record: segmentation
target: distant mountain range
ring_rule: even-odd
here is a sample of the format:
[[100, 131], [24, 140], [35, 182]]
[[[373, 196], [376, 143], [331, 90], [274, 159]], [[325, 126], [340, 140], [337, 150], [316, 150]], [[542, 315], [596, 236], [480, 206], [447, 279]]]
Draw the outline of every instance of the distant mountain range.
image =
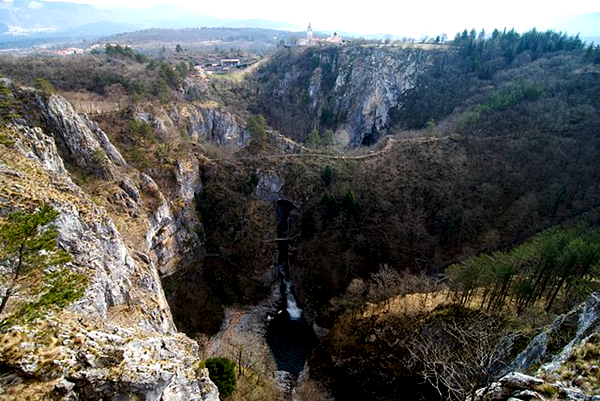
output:
[[[176, 29], [204, 27], [245, 28], [258, 28], [291, 31], [304, 31], [306, 27], [283, 22], [260, 19], [234, 19], [220, 18], [204, 15], [175, 4], [154, 5], [144, 8], [110, 8], [84, 4], [38, 0], [0, 0], [0, 47], [6, 47], [21, 43], [21, 45], [37, 43], [87, 39], [154, 28]], [[590, 42], [600, 43], [600, 12], [586, 14], [563, 16], [547, 22], [547, 27], [573, 34], [580, 32], [583, 39]], [[372, 35], [359, 35], [341, 31], [343, 37], [360, 36], [370, 39], [383, 38], [399, 39], [403, 36], [382, 34]]]
[[15, 0], [11, 1], [1, 0], [0, 5], [0, 42], [59, 37], [81, 38], [102, 36], [151, 28], [222, 27], [238, 28], [242, 27], [287, 30], [300, 30], [305, 29], [288, 23], [258, 19], [239, 20], [218, 18], [199, 14], [177, 5], [157, 5], [141, 9], [121, 8], [103, 8], [92, 5], [63, 2], [52, 2], [40, 0]]

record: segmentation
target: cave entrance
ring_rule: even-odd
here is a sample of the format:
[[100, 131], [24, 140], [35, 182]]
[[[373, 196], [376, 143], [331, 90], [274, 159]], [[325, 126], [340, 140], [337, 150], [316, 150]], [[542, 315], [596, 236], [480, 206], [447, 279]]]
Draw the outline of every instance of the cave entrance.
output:
[[369, 147], [374, 145], [379, 141], [380, 137], [379, 133], [376, 131], [374, 131], [364, 136], [361, 142], [361, 146], [369, 146]]

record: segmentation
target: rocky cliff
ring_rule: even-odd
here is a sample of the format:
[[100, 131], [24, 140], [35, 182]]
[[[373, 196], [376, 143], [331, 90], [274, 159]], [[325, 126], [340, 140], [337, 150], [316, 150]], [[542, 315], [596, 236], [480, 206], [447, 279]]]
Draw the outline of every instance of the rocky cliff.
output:
[[[43, 96], [38, 93], [35, 97], [40, 116], [40, 123], [55, 138], [60, 154], [72, 170], [87, 180], [100, 180], [97, 185], [90, 185], [92, 195], [96, 202], [106, 207], [111, 215], [129, 228], [131, 242], [142, 258], [151, 259], [157, 266], [161, 274], [170, 274], [179, 263], [191, 260], [201, 247], [193, 229], [198, 223], [189, 206], [199, 185], [198, 161], [188, 155], [184, 155], [176, 162], [173, 192], [165, 196], [151, 177], [130, 166], [96, 123], [83, 116], [77, 114], [69, 102], [57, 95]], [[160, 130], [165, 124], [160, 118], [141, 113], [137, 118], [150, 122]]]
[[[600, 352], [600, 292], [595, 292], [588, 297], [587, 301], [568, 313], [561, 315], [549, 326], [541, 330], [505, 370], [505, 375], [488, 387], [480, 389], [470, 400], [502, 400], [559, 399], [590, 401], [600, 400], [598, 356]], [[524, 373], [531, 373], [536, 376], [530, 376]]]
[[[40, 119], [22, 118], [2, 129], [2, 142], [0, 146], [0, 210], [3, 214], [20, 209], [31, 210], [43, 204], [51, 204], [60, 214], [55, 223], [59, 231], [58, 244], [73, 256], [66, 270], [86, 279], [60, 284], [82, 296], [65, 306], [57, 307], [51, 303], [42, 307], [38, 299], [36, 315], [27, 318], [17, 313], [23, 305], [31, 305], [40, 294], [25, 291], [11, 299], [5, 312], [11, 323], [0, 335], [0, 359], [3, 373], [0, 380], [3, 396], [37, 399], [106, 399], [187, 400], [217, 400], [218, 392], [199, 362], [197, 344], [177, 332], [161, 287], [158, 271], [169, 269], [179, 243], [188, 238], [176, 224], [169, 204], [152, 179], [130, 167], [100, 129], [86, 118], [76, 114], [68, 102], [56, 95], [51, 96], [11, 87], [14, 97], [28, 103]], [[79, 178], [90, 195], [73, 182], [72, 174], [90, 177], [87, 182]], [[186, 176], [186, 166], [180, 166], [181, 174]]]
[[209, 101], [201, 103], [185, 103], [162, 110], [157, 108], [152, 114], [144, 112], [136, 113], [136, 118], [149, 124], [153, 127], [160, 137], [165, 138], [174, 133], [178, 135], [184, 135], [193, 142], [208, 142], [223, 146], [228, 145], [238, 147], [245, 145], [249, 139], [249, 135], [246, 131], [242, 119], [225, 109], [216, 102]]
[[314, 128], [321, 130], [334, 129], [337, 141], [355, 147], [364, 144], [374, 144], [381, 136], [389, 133], [394, 123], [394, 114], [401, 107], [402, 95], [415, 86], [417, 78], [431, 65], [438, 52], [412, 48], [402, 49], [372, 46], [367, 47], [354, 46], [346, 47], [312, 48], [304, 50], [289, 49], [278, 54], [263, 68], [258, 77], [260, 89], [258, 99], [259, 107], [268, 117], [269, 124], [294, 139], [301, 140]]

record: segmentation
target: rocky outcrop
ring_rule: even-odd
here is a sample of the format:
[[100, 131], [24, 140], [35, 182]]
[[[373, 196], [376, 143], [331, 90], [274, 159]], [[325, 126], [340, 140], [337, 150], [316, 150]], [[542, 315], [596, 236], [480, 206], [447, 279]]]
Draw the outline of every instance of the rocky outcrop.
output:
[[[600, 351], [600, 293], [596, 292], [590, 295], [585, 303], [569, 313], [560, 316], [549, 326], [533, 339], [523, 352], [521, 352], [507, 370], [513, 370], [487, 387], [478, 390], [475, 397], [467, 399], [471, 401], [514, 400], [538, 400], [553, 399], [587, 401], [600, 401], [600, 390], [597, 385], [598, 360], [597, 356]], [[536, 377], [520, 373], [537, 367]]]
[[182, 135], [191, 141], [197, 143], [203, 141], [216, 144], [221, 146], [230, 145], [239, 148], [248, 142], [249, 136], [245, 129], [243, 120], [213, 101], [200, 102], [179, 104], [166, 109], [156, 109], [151, 113], [139, 111], [134, 114], [134, 118], [144, 122], [151, 126], [159, 139], [166, 141], [173, 137], [177, 138]]
[[426, 68], [429, 62], [429, 53], [425, 51], [407, 49], [401, 52], [396, 52], [381, 48], [374, 48], [367, 50], [353, 48], [351, 52], [343, 55], [339, 62], [339, 72], [336, 78], [332, 96], [332, 110], [334, 114], [347, 116], [338, 127], [337, 132], [347, 132], [350, 146], [355, 147], [361, 144], [369, 144], [374, 143], [383, 135], [387, 134], [392, 124], [391, 110], [399, 106], [400, 96], [407, 90], [413, 87], [419, 73]]
[[508, 401], [545, 400], [561, 400], [584, 401], [600, 401], [600, 395], [592, 395], [584, 393], [579, 389], [557, 381], [551, 383], [539, 378], [516, 372], [511, 372], [485, 388], [477, 390], [474, 397], [468, 397], [465, 401]]
[[[24, 377], [45, 380], [44, 393], [27, 399], [95, 400], [114, 399], [175, 400], [180, 401], [196, 400], [218, 401], [218, 392], [214, 384], [209, 380], [207, 370], [201, 367], [197, 359], [198, 345], [181, 334], [165, 336], [113, 325], [105, 325], [100, 329], [93, 329], [78, 322], [64, 321], [58, 322], [51, 320], [44, 322], [44, 328], [58, 334], [50, 346], [45, 343], [50, 339], [42, 337], [42, 333], [29, 327], [14, 326], [2, 335], [5, 344], [2, 349], [3, 362], [10, 367], [9, 372]], [[23, 354], [22, 358], [6, 359], [6, 355]], [[5, 394], [12, 394], [11, 386], [2, 386]]]
[[172, 120], [177, 122], [185, 127], [185, 132], [192, 141], [198, 141], [200, 138], [206, 141], [215, 143], [222, 146], [229, 145], [240, 147], [246, 144], [249, 140], [249, 136], [244, 127], [244, 123], [232, 113], [217, 105], [210, 103], [187, 104], [179, 108], [172, 108], [170, 112], [170, 116]]
[[[86, 278], [85, 283], [80, 283], [82, 296], [62, 309], [50, 306], [33, 321], [19, 321], [17, 316], [12, 325], [0, 334], [0, 363], [4, 366], [0, 386], [5, 396], [23, 398], [25, 389], [35, 389], [29, 399], [134, 399], [157, 400], [218, 400], [218, 392], [199, 363], [196, 344], [176, 331], [162, 290], [156, 260], [168, 259], [169, 237], [174, 222], [169, 205], [152, 179], [131, 169], [101, 130], [84, 117], [77, 116], [65, 100], [56, 95], [44, 100], [38, 95], [42, 117], [52, 131], [52, 137], [40, 129], [24, 125], [12, 125], [6, 132], [8, 140], [0, 144], [0, 213], [21, 209], [31, 209], [44, 204], [51, 204], [60, 214], [54, 223], [59, 230], [58, 245], [71, 254], [73, 260], [65, 268]], [[121, 227], [123, 234], [118, 229], [108, 212], [70, 180], [62, 156], [66, 157], [70, 163], [105, 180], [110, 195], [99, 197], [111, 205], [117, 199], [127, 200], [126, 206], [134, 209], [129, 221], [139, 225]], [[14, 312], [30, 296], [24, 293], [21, 297], [13, 297], [7, 306], [6, 314]], [[134, 247], [133, 233], [136, 229], [149, 233], [146, 246]], [[151, 205], [155, 199], [162, 200], [156, 205]]]
[[485, 388], [477, 390], [474, 397], [468, 397], [466, 401], [498, 401], [502, 400], [511, 401], [542, 400], [553, 399], [580, 401], [596, 401], [600, 400], [600, 396], [589, 395], [576, 388], [558, 382], [552, 383], [548, 383], [539, 378], [516, 372], [511, 372]]
[[575, 334], [565, 347], [564, 346], [558, 355], [554, 356], [551, 361], [542, 366], [541, 371], [545, 373], [549, 373], [556, 372], [560, 367], [573, 353], [575, 348], [588, 340], [593, 335], [600, 332], [600, 292], [596, 292], [591, 295], [584, 304], [579, 307], [575, 312], [578, 316], [576, 330]]
[[44, 120], [48, 125], [59, 147], [67, 160], [85, 171], [90, 172], [104, 179], [112, 179], [116, 178], [115, 166], [126, 167], [126, 162], [109, 140], [105, 133], [93, 122], [85, 116], [77, 114], [71, 104], [65, 99], [57, 95], [51, 95], [47, 97], [38, 94], [36, 97]]
[[574, 347], [579, 344], [592, 334], [600, 330], [600, 293], [596, 292], [591, 295], [584, 304], [566, 314], [559, 316], [556, 320], [533, 339], [523, 351], [516, 357], [507, 370], [512, 371], [525, 371], [534, 366], [544, 365], [543, 370], [548, 371], [556, 371], [559, 365], [565, 361], [572, 352]]

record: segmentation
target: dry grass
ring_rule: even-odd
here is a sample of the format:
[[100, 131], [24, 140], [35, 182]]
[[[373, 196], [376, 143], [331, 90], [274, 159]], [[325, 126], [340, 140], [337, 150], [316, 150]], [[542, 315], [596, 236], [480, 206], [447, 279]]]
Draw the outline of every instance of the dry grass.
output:
[[586, 342], [575, 349], [567, 360], [561, 367], [558, 372], [559, 379], [567, 384], [575, 386], [579, 388], [587, 394], [600, 395], [600, 368], [599, 364], [600, 358], [600, 333], [594, 333]]
[[105, 97], [93, 92], [87, 91], [83, 92], [61, 92], [61, 95], [67, 99], [74, 107], [77, 113], [98, 114], [119, 111], [123, 105], [120, 105], [119, 102], [109, 100]]
[[440, 306], [449, 304], [452, 301], [450, 292], [446, 288], [435, 292], [415, 293], [393, 297], [389, 302], [389, 309], [387, 303], [373, 304], [369, 303], [361, 316], [363, 318], [368, 318], [372, 316], [383, 316], [387, 314], [394, 314], [398, 315], [407, 314], [416, 314], [430, 312]]

